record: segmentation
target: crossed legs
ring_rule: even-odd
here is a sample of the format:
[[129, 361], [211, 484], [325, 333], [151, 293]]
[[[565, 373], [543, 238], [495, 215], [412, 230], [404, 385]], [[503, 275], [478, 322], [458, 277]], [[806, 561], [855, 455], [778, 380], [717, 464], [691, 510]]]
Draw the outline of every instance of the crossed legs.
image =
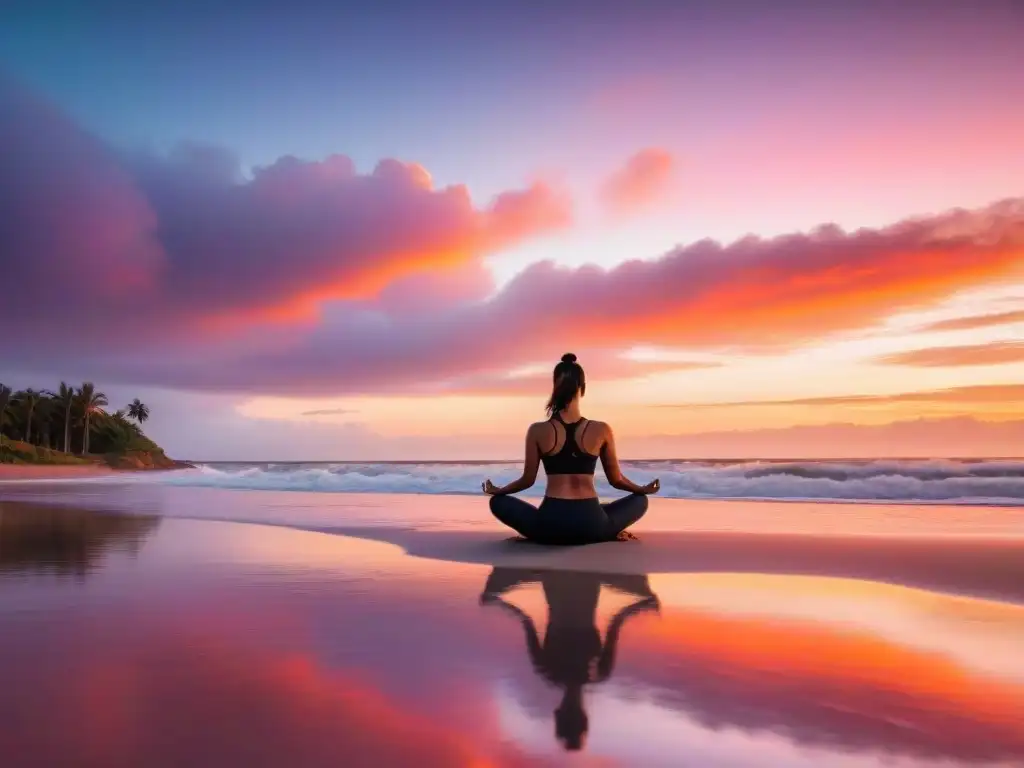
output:
[[[497, 495], [490, 498], [490, 509], [497, 519], [526, 538], [537, 541], [551, 540], [552, 528], [562, 528], [566, 520], [553, 520], [552, 516], [561, 514], [559, 509], [551, 509], [543, 513], [530, 503], [511, 495]], [[614, 540], [618, 534], [637, 521], [647, 512], [648, 500], [645, 495], [632, 494], [606, 504], [599, 505], [602, 518], [589, 520], [587, 525], [578, 532], [581, 542], [593, 543]], [[576, 500], [547, 499], [543, 506], [557, 507], [560, 501], [575, 505]]]
[[620, 533], [643, 517], [648, 508], [648, 499], [646, 495], [640, 494], [631, 494], [601, 506], [609, 519], [609, 538], [613, 539]]

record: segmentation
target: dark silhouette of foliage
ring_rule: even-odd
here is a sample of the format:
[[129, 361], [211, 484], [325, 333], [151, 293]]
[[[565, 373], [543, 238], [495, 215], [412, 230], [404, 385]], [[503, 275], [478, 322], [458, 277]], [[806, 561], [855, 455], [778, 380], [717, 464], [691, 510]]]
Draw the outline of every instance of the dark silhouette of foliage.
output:
[[0, 384], [0, 461], [23, 463], [65, 464], [82, 462], [71, 456], [72, 446], [80, 446], [79, 455], [85, 458], [116, 455], [131, 453], [149, 454], [162, 462], [167, 462], [162, 449], [145, 435], [140, 425], [149, 418], [150, 408], [136, 398], [122, 410], [109, 413], [103, 409], [108, 403], [107, 396], [90, 382], [86, 382], [76, 389], [62, 381], [57, 391], [27, 389], [14, 392], [10, 387]]

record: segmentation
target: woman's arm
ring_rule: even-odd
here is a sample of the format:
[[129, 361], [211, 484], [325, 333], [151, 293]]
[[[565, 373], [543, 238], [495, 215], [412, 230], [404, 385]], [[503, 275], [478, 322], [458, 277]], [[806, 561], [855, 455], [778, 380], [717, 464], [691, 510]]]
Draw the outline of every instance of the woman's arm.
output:
[[495, 566], [487, 580], [481, 594], [481, 601], [493, 600], [516, 587], [534, 582], [541, 582], [546, 572], [523, 568], [501, 567]]
[[643, 486], [637, 485], [623, 475], [617, 455], [614, 435], [610, 426], [605, 423], [604, 428], [604, 441], [600, 454], [601, 463], [608, 481], [613, 488], [635, 494], [647, 494], [656, 493], [660, 486], [657, 479]]
[[601, 573], [600, 577], [601, 585], [610, 587], [627, 594], [631, 594], [641, 598], [655, 597], [655, 594], [651, 588], [648, 575], [632, 574], [621, 574]]
[[614, 668], [619, 637], [622, 627], [628, 618], [637, 613], [647, 610], [660, 611], [660, 606], [656, 597], [652, 596], [623, 608], [612, 620], [607, 631], [603, 649], [598, 661], [594, 682], [602, 682], [610, 676]]
[[518, 618], [524, 631], [526, 643], [531, 662], [538, 671], [543, 670], [543, 653], [537, 630], [530, 616], [513, 604], [507, 602], [500, 597], [496, 597], [492, 602], [503, 608]]
[[520, 478], [504, 486], [496, 487], [489, 479], [484, 482], [483, 487], [484, 492], [493, 495], [502, 495], [515, 493], [532, 487], [536, 480], [538, 472], [540, 459], [540, 451], [536, 437], [536, 424], [529, 428], [526, 437], [524, 468]]

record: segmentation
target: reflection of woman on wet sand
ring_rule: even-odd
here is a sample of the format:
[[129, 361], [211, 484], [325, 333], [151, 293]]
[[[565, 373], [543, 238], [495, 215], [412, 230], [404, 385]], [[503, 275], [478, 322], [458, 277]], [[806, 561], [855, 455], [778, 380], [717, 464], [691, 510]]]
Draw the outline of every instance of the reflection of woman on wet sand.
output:
[[[584, 685], [605, 681], [612, 674], [620, 629], [629, 617], [646, 610], [659, 610], [659, 604], [649, 585], [647, 576], [636, 575], [534, 570], [496, 567], [490, 575], [480, 598], [482, 604], [496, 604], [518, 616], [525, 631], [528, 649], [535, 671], [554, 685], [564, 689], [563, 699], [555, 711], [556, 734], [568, 750], [577, 750], [582, 747], [588, 724], [582, 696]], [[531, 618], [519, 608], [505, 601], [501, 596], [513, 588], [531, 582], [541, 582], [549, 608], [548, 625], [542, 642]], [[595, 624], [598, 599], [602, 584], [642, 598], [623, 609], [610, 621], [604, 642]]]

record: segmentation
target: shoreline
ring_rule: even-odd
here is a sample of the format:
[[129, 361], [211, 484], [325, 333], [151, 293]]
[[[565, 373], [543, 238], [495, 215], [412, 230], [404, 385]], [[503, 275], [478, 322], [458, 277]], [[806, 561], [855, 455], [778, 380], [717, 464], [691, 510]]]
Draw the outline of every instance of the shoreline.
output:
[[[1024, 500], [998, 499], [903, 499], [808, 497], [720, 496], [671, 496], [658, 494], [650, 497], [653, 504], [706, 504], [731, 506], [740, 505], [824, 506], [878, 508], [906, 508], [921, 507], [939, 510], [943, 508], [961, 510], [1007, 510], [1022, 511]], [[199, 469], [203, 465], [173, 459], [172, 466], [125, 466], [113, 467], [101, 461], [88, 464], [60, 465], [30, 464], [0, 464], [0, 485], [25, 481], [69, 480]], [[207, 491], [270, 494], [309, 494], [347, 499], [361, 497], [377, 500], [384, 498], [439, 500], [449, 499], [463, 501], [469, 498], [486, 498], [480, 491], [448, 491], [441, 493], [387, 490], [374, 491], [358, 490], [330, 490], [307, 488], [271, 488], [236, 485], [197, 484], [186, 487]], [[535, 506], [542, 500], [543, 494], [515, 494]], [[603, 503], [619, 496], [600, 496]]]
[[[752, 463], [852, 463], [859, 464], [883, 461], [903, 461], [907, 462], [936, 461], [971, 462], [996, 461], [1024, 461], [1024, 455], [981, 455], [977, 456], [961, 455], [883, 455], [874, 457], [857, 456], [791, 457], [786, 458], [749, 456], [732, 458], [710, 457], [633, 458], [620, 460], [623, 464], [658, 463], [731, 464]], [[187, 459], [196, 464], [227, 464], [322, 465], [326, 464], [349, 465], [377, 464], [396, 465], [471, 465], [522, 464], [522, 456], [516, 458], [468, 459], [344, 459], [277, 460], [271, 459]]]
[[86, 464], [49, 465], [43, 464], [0, 464], [0, 481], [37, 480], [59, 480], [85, 478], [145, 472], [171, 471], [192, 468], [188, 465], [165, 467], [113, 467], [101, 462]]

